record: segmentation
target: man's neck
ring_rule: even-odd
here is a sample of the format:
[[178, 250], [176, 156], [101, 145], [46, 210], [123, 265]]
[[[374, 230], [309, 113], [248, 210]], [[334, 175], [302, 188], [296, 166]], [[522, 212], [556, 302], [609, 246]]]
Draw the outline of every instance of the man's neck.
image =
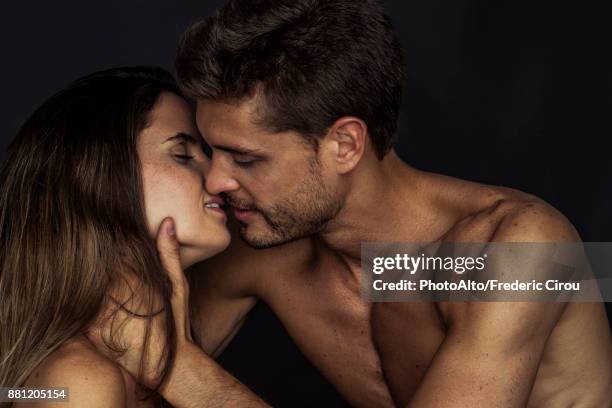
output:
[[350, 189], [343, 207], [335, 218], [330, 221], [320, 236], [326, 245], [340, 256], [353, 271], [359, 269], [361, 242], [417, 242], [424, 239], [425, 232], [432, 217], [432, 194], [423, 184], [424, 173], [407, 165], [392, 151], [380, 162], [365, 163], [352, 174]]

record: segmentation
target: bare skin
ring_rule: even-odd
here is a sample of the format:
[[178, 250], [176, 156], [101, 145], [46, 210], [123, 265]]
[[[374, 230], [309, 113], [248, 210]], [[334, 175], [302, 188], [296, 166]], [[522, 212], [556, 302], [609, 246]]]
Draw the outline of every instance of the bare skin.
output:
[[[212, 196], [205, 191], [203, 175], [208, 161], [201, 148], [192, 112], [184, 99], [169, 92], [163, 92], [150, 114], [149, 123], [138, 137], [138, 155], [142, 165], [143, 194], [147, 221], [151, 236], [155, 236], [164, 217], [171, 216], [175, 218], [177, 235], [181, 241], [180, 253], [172, 256], [180, 259], [179, 274], [183, 276], [181, 268], [217, 253], [227, 246], [230, 237], [225, 224], [226, 216], [218, 210], [206, 208], [205, 204], [221, 198]], [[30, 377], [31, 385], [68, 386], [72, 389], [71, 402], [74, 406], [99, 406], [120, 407], [139, 407], [158, 406], [160, 401], [152, 400], [141, 402], [136, 394], [136, 382], [127, 372], [96, 351], [93, 344], [83, 335], [78, 335], [68, 341], [44, 360]], [[125, 278], [131, 282], [129, 286], [123, 281], [116, 283], [112, 293], [116, 299], [130, 299], [131, 288], [139, 287], [139, 282], [126, 274]], [[137, 294], [126, 306], [133, 311], [146, 315], [154, 312], [142, 307], [148, 303]], [[134, 327], [132, 338], [141, 338], [146, 328], [144, 319], [131, 319]], [[221, 370], [212, 360], [208, 371], [214, 374]], [[241, 387], [230, 380], [225, 390]], [[211, 233], [203, 237], [200, 230], [206, 230]], [[100, 350], [109, 351], [102, 347], [103, 342], [98, 341]], [[134, 361], [140, 361], [139, 354], [132, 357]], [[158, 302], [154, 310], [159, 310], [162, 304]], [[196, 358], [202, 357], [194, 349]], [[134, 364], [125, 364], [130, 370]], [[112, 305], [104, 309], [114, 310]], [[124, 319], [128, 316], [119, 312]]]
[[29, 387], [69, 387], [69, 402], [16, 404], [23, 407], [31, 406], [58, 407], [98, 406], [136, 408], [146, 408], [159, 406], [159, 399], [139, 401], [136, 395], [137, 384], [129, 374], [115, 363], [102, 355], [86, 337], [82, 335], [73, 338], [66, 342], [46, 359], [33, 373], [24, 386]]
[[[247, 313], [260, 298], [271, 306], [302, 351], [352, 405], [360, 407], [394, 406], [459, 408], [543, 406], [603, 407], [612, 404], [612, 356], [610, 332], [602, 304], [472, 302], [468, 303], [416, 303], [376, 305], [363, 301], [360, 292], [360, 251], [362, 242], [576, 242], [581, 240], [573, 227], [559, 212], [534, 196], [506, 188], [488, 186], [419, 171], [403, 163], [392, 150], [380, 161], [373, 151], [366, 124], [357, 117], [340, 117], [320, 140], [316, 151], [294, 132], [272, 133], [257, 121], [260, 102], [255, 98], [231, 104], [198, 100], [197, 126], [213, 152], [206, 176], [206, 190], [212, 194], [223, 194], [241, 223], [239, 235], [253, 246], [274, 246], [264, 250], [253, 250], [235, 237], [229, 250], [190, 269], [190, 303], [195, 309], [190, 318], [195, 341], [210, 355], [218, 356], [239, 329]], [[236, 396], [258, 407], [261, 403], [192, 346], [177, 350], [178, 362], [161, 394], [177, 406], [220, 406], [219, 399], [234, 388]], [[135, 343], [130, 348], [137, 357], [140, 345]], [[122, 361], [118, 362], [131, 373], [134, 368]]]
[[[124, 353], [118, 355], [106, 347], [103, 338], [108, 338], [109, 326], [105, 324], [106, 317], [102, 315], [94, 322], [87, 333], [75, 336], [64, 343], [47, 357], [30, 375], [24, 386], [47, 388], [66, 387], [69, 393], [68, 401], [54, 402], [44, 400], [28, 403], [16, 403], [20, 407], [42, 407], [147, 408], [160, 406], [161, 400], [158, 396], [142, 402], [134, 376], [139, 372], [141, 354], [144, 349], [141, 338], [145, 325], [143, 319], [128, 318], [120, 333], [121, 339], [132, 346]], [[193, 342], [188, 315], [188, 305], [189, 291], [180, 258], [180, 250], [171, 219], [167, 217], [162, 223], [158, 232], [157, 245], [161, 262], [173, 286], [171, 305], [177, 334], [176, 355], [169, 377], [158, 389], [160, 394], [175, 407], [221, 406], [263, 407], [267, 405], [220, 367]], [[151, 388], [155, 383], [159, 368], [155, 362], [159, 360], [160, 350], [167, 346], [157, 337], [163, 334], [163, 322], [159, 315], [152, 321], [152, 339], [148, 347], [152, 362], [145, 366], [142, 374], [145, 384]]]
[[573, 242], [581, 240], [571, 224], [558, 212], [538, 198], [515, 190], [478, 184], [419, 171], [406, 165], [392, 152], [383, 161], [371, 185], [350, 201], [351, 209], [339, 213], [322, 234], [265, 250], [253, 250], [235, 238], [229, 250], [197, 266], [191, 272], [191, 293], [196, 312], [192, 319], [197, 339], [207, 353], [218, 356], [240, 327], [247, 313], [258, 299], [265, 301], [279, 317], [300, 349], [351, 404], [357, 406], [471, 407], [475, 406], [602, 407], [612, 405], [612, 353], [610, 332], [602, 304], [520, 304], [408, 303], [368, 304], [360, 296], [359, 246], [362, 241], [401, 242], [428, 242], [461, 240], [511, 242]]

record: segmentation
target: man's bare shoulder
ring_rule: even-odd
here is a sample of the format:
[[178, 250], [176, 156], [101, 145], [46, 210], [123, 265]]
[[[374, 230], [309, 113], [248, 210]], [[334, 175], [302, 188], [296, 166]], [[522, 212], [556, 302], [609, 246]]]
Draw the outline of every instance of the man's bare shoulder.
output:
[[[84, 338], [80, 336], [69, 340], [63, 344], [43, 361], [32, 373], [24, 386], [41, 387], [64, 387], [69, 389], [69, 405], [59, 402], [57, 406], [121, 407], [125, 406], [126, 396], [126, 390], [123, 375], [119, 367], [94, 349], [94, 347]], [[54, 406], [51, 404], [39, 404], [38, 406]]]
[[[502, 194], [493, 202], [461, 220], [445, 237], [445, 241], [456, 242], [543, 243], [580, 242], [580, 236], [567, 218], [552, 206], [536, 197], [517, 194]], [[546, 339], [557, 324], [565, 308], [564, 303], [531, 302], [450, 302], [440, 305], [446, 320], [453, 323], [455, 331], [470, 336], [479, 336], [485, 339], [492, 333], [503, 334], [495, 344], [489, 343], [491, 347], [504, 347], [514, 350], [520, 350], [527, 344], [537, 344], [536, 349], [541, 349]], [[532, 272], [540, 278], [548, 273], [534, 264]], [[520, 268], [531, 270], [531, 263], [523, 262]], [[510, 269], [503, 272], [508, 275], [514, 272]]]
[[470, 192], [473, 196], [473, 206], [448, 232], [444, 237], [444, 241], [471, 242], [573, 242], [580, 241], [579, 235], [569, 220], [559, 211], [543, 200], [533, 195], [509, 188], [495, 186], [477, 185], [470, 187]]
[[[491, 242], [508, 243], [539, 243], [580, 242], [580, 236], [569, 220], [552, 206], [537, 197], [514, 190], [494, 187], [481, 189], [482, 195], [476, 195], [475, 199], [482, 199], [482, 206], [456, 223], [442, 239], [446, 242], [462, 242], [487, 243]], [[524, 326], [531, 321], [534, 327], [545, 328], [550, 331], [559, 317], [562, 307], [549, 307], [544, 304], [528, 303], [481, 302], [467, 303], [458, 302], [445, 304], [441, 307], [445, 316], [459, 322], [464, 320], [475, 322], [486, 316], [483, 321], [505, 321], [505, 329], [515, 326], [518, 332], [527, 333]], [[549, 324], [539, 324], [526, 317], [533, 316], [540, 316], [543, 323], [545, 314]], [[547, 271], [539, 271], [541, 275]], [[502, 315], [505, 319], [497, 319]]]

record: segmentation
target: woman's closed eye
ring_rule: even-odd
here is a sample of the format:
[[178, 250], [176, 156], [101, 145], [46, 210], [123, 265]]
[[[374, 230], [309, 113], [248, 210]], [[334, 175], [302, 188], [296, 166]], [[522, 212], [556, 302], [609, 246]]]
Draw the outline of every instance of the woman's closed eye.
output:
[[186, 163], [195, 158], [194, 152], [190, 150], [185, 142], [182, 142], [175, 146], [175, 147], [171, 152], [172, 156], [178, 161], [182, 163]]
[[186, 154], [174, 154], [174, 157], [178, 160], [183, 162], [187, 162], [195, 158], [194, 157], [194, 156]]

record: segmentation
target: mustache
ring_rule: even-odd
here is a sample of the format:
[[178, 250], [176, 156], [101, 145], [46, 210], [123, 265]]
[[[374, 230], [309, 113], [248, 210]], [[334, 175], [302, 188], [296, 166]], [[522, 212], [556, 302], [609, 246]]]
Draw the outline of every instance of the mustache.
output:
[[247, 202], [247, 201], [235, 198], [227, 194], [223, 194], [225, 195], [222, 195], [224, 199], [226, 204], [230, 206], [244, 210], [257, 210], [257, 207], [252, 203]]

